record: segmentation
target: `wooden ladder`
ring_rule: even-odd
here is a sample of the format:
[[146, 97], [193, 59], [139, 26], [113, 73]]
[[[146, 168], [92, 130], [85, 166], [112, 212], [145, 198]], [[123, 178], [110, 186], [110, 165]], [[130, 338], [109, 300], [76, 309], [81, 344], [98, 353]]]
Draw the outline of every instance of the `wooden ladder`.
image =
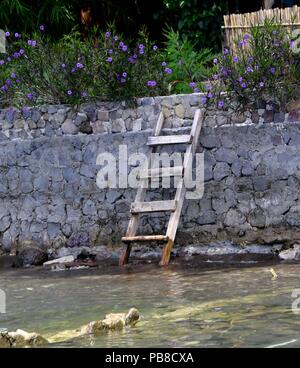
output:
[[[154, 129], [153, 136], [148, 138], [147, 144], [150, 148], [150, 155], [156, 152], [157, 146], [168, 145], [187, 144], [182, 167], [174, 167], [158, 169], [147, 169], [145, 173], [140, 176], [140, 186], [137, 191], [135, 201], [131, 206], [131, 216], [126, 235], [121, 241], [126, 244], [126, 249], [120, 258], [119, 264], [124, 265], [128, 263], [133, 242], [147, 242], [154, 241], [166, 243], [161, 260], [160, 265], [165, 266], [169, 264], [170, 257], [176, 235], [186, 191], [184, 184], [184, 173], [195, 154], [198, 141], [204, 118], [204, 109], [197, 109], [195, 114], [190, 134], [186, 135], [172, 135], [160, 136], [164, 122], [164, 117], [162, 112]], [[161, 178], [166, 176], [179, 178], [175, 198], [174, 200], [170, 200], [149, 202], [144, 202], [150, 178]], [[171, 212], [166, 235], [162, 235], [136, 236], [137, 230], [141, 213], [164, 212], [166, 211]]]

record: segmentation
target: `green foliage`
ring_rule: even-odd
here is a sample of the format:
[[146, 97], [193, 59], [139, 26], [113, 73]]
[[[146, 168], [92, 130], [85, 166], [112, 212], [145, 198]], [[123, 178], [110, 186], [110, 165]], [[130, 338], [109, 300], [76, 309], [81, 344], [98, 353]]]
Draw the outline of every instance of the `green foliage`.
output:
[[290, 100], [299, 96], [299, 80], [297, 74], [296, 54], [294, 52], [291, 36], [287, 34], [286, 28], [277, 24], [273, 21], [267, 20], [263, 27], [253, 27], [249, 35], [245, 34], [243, 40], [238, 41], [234, 50], [230, 50], [224, 49], [223, 55], [217, 60], [212, 79], [210, 84], [206, 84], [207, 98], [209, 102], [217, 105], [221, 108], [225, 107], [223, 92], [227, 93], [227, 100], [233, 103], [237, 108], [242, 109], [255, 108], [258, 100], [271, 101], [277, 103], [284, 111], [286, 103]]
[[188, 40], [181, 41], [179, 33], [169, 28], [169, 30], [165, 32], [166, 44], [166, 60], [168, 63], [168, 67], [173, 71], [169, 78], [170, 86], [169, 88], [171, 93], [189, 93], [197, 87], [191, 88], [190, 84], [198, 80], [198, 82], [208, 78], [209, 74], [209, 65], [213, 58], [212, 50], [204, 49], [196, 52], [194, 44]]
[[8, 55], [0, 55], [0, 88], [0, 99], [3, 105], [14, 105], [19, 106], [49, 103], [65, 103], [78, 104], [87, 99], [116, 100], [131, 100], [137, 97], [149, 95], [162, 95], [167, 93], [167, 82], [163, 66], [164, 54], [154, 45], [150, 41], [145, 32], [140, 32], [137, 42], [126, 41], [112, 30], [105, 33], [95, 34], [88, 39], [82, 40], [79, 33], [74, 31], [57, 42], [53, 43], [49, 37], [42, 32], [34, 33], [30, 39], [24, 36], [16, 38], [14, 34], [8, 37]]

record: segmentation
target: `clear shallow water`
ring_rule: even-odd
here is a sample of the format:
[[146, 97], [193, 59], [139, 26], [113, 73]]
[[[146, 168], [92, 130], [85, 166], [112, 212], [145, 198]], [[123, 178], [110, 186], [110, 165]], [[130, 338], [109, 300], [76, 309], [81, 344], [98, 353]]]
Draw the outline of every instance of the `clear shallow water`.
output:
[[[188, 267], [173, 263], [167, 270], [153, 265], [133, 266], [123, 269], [112, 267], [90, 270], [54, 272], [39, 269], [17, 270], [0, 270], [0, 288], [7, 292], [7, 315], [0, 315], [0, 326], [14, 331], [18, 328], [43, 334], [48, 338], [65, 330], [75, 329], [93, 320], [102, 319], [107, 312], [124, 312], [133, 306], [139, 309], [144, 319], [134, 328], [130, 328], [122, 332], [104, 334], [96, 338], [87, 337], [54, 344], [55, 347], [185, 347], [266, 347], [296, 340], [287, 347], [300, 347], [300, 315], [292, 314], [291, 305], [293, 300], [291, 296], [293, 290], [300, 287], [300, 265], [283, 264], [245, 267]], [[272, 266], [279, 277], [273, 280], [270, 270]]]

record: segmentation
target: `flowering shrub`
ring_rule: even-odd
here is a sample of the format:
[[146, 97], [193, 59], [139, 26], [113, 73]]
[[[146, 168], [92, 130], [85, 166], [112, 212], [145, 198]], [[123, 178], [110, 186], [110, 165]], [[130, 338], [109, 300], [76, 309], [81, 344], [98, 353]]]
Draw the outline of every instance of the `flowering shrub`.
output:
[[230, 50], [225, 48], [222, 55], [214, 60], [214, 66], [211, 80], [205, 84], [204, 89], [206, 96], [204, 100], [205, 103], [212, 104], [222, 109], [229, 103], [233, 103], [234, 107], [238, 109], [257, 108], [257, 102], [262, 100], [277, 103], [284, 110], [288, 100], [299, 96], [299, 80], [297, 76], [296, 63], [297, 56], [293, 51], [294, 43], [284, 27], [277, 25], [273, 21], [267, 20], [263, 27], [253, 27], [250, 33], [244, 35], [243, 39], [238, 41], [235, 50]]
[[164, 55], [155, 44], [151, 43], [145, 33], [140, 33], [137, 44], [130, 41], [125, 42], [120, 36], [111, 31], [96, 36], [92, 36], [87, 40], [82, 41], [79, 34], [75, 32], [65, 37], [56, 43], [51, 42], [45, 33], [45, 26], [40, 26], [38, 31], [30, 37], [18, 33], [12, 34], [6, 33], [8, 44], [8, 54], [0, 56], [0, 100], [2, 104], [19, 106], [48, 103], [68, 103], [75, 104], [80, 103], [89, 98], [122, 100], [148, 95], [158, 95], [167, 93], [166, 69], [164, 65]]

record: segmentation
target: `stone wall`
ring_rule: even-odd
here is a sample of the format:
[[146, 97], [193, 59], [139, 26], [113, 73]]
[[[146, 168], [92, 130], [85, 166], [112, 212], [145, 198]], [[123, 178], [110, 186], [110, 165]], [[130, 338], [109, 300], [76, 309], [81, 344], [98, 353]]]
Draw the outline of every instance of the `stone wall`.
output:
[[[96, 185], [96, 176], [99, 168], [96, 164], [96, 158], [100, 152], [116, 153], [120, 144], [128, 144], [129, 153], [147, 152], [146, 142], [160, 111], [164, 112], [166, 119], [166, 128], [184, 132], [190, 127], [193, 115], [200, 102], [200, 94], [157, 98], [146, 98], [138, 101], [138, 107], [129, 108], [124, 104], [100, 104], [82, 106], [78, 111], [65, 106], [50, 106], [19, 111], [10, 109], [0, 112], [0, 247], [6, 251], [19, 249], [25, 244], [35, 242], [42, 247], [51, 248], [66, 245], [117, 245], [128, 224], [129, 206], [137, 192], [133, 189], [116, 189], [100, 190]], [[228, 239], [241, 243], [246, 241], [268, 243], [299, 239], [300, 211], [299, 203], [300, 159], [300, 119], [298, 110], [292, 110], [286, 114], [279, 112], [273, 105], [267, 105], [255, 113], [235, 114], [231, 111], [223, 112], [208, 111], [199, 144], [199, 151], [205, 150], [205, 191], [202, 200], [189, 200], [185, 202], [177, 240], [178, 244], [196, 244]], [[165, 214], [156, 214], [142, 219], [143, 233], [162, 233], [167, 221]], [[172, 198], [172, 191], [164, 190], [163, 198]], [[151, 199], [159, 199], [159, 191], [153, 191]]]

